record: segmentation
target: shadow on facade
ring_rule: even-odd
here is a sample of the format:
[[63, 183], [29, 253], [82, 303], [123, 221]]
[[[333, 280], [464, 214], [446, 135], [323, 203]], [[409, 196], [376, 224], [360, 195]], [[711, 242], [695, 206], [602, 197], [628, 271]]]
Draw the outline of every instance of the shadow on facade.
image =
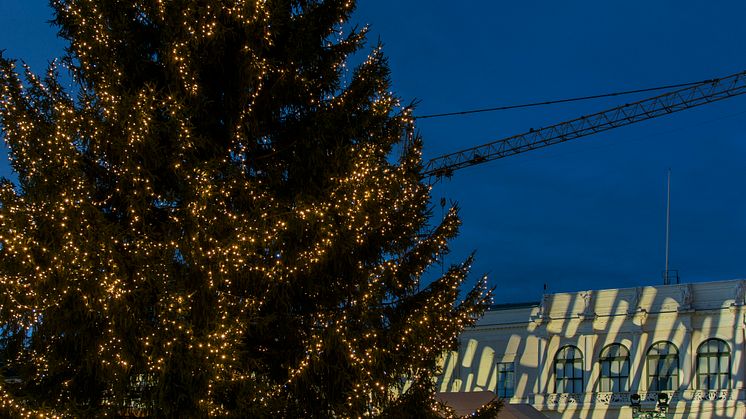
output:
[[[631, 418], [630, 395], [637, 392], [641, 396], [643, 409], [654, 409], [660, 391], [666, 392], [670, 400], [669, 417], [702, 419], [746, 417], [744, 402], [744, 291], [746, 280], [617, 289], [545, 295], [543, 301], [536, 304], [496, 306], [472, 329], [463, 334], [460, 350], [444, 354], [443, 373], [436, 384], [440, 392], [494, 391], [511, 403], [529, 403], [549, 417], [576, 418]], [[714, 339], [727, 343], [729, 355], [726, 368], [714, 363], [715, 373], [728, 375], [722, 384], [703, 386], [701, 372], [713, 372], [698, 364], [698, 352], [703, 342]], [[603, 365], [601, 354], [610, 345], [621, 345], [628, 353], [627, 363], [617, 363], [616, 370]], [[575, 357], [569, 363], [560, 355], [568, 353]]]

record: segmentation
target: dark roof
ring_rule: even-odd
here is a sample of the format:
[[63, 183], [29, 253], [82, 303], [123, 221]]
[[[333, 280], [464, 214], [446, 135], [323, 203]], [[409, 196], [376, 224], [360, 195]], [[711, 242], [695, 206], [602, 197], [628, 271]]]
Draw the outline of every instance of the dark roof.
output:
[[528, 308], [540, 306], [541, 302], [539, 300], [534, 302], [524, 302], [512, 303], [494, 304], [489, 306], [488, 311], [494, 311], [515, 309], [522, 308]]
[[[436, 392], [435, 396], [437, 400], [448, 405], [454, 409], [457, 415], [470, 415], [487, 403], [499, 397], [495, 393], [488, 391], [477, 391], [473, 392]], [[527, 404], [509, 404], [505, 402], [499, 412], [498, 418], [503, 419], [545, 419], [547, 417], [538, 411], [532, 406]]]

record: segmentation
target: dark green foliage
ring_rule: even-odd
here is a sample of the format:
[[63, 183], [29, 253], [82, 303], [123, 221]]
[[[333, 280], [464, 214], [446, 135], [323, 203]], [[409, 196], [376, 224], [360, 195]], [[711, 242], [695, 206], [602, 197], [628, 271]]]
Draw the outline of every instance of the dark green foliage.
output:
[[[459, 287], [468, 272], [468, 260], [425, 287], [420, 278], [456, 233], [459, 221], [454, 207], [438, 226], [429, 227], [429, 188], [422, 182], [419, 138], [402, 141], [411, 118], [389, 91], [388, 65], [379, 47], [346, 78], [345, 59], [363, 47], [365, 30], [340, 32], [355, 6], [351, 1], [147, 0], [60, 0], [53, 3], [60, 35], [70, 42], [63, 64], [73, 77], [74, 87], [62, 88], [54, 64], [45, 78], [18, 74], [15, 60], [0, 57], [0, 129], [10, 148], [18, 185], [5, 181], [0, 190], [0, 316], [3, 378], [0, 405], [10, 415], [201, 417], [343, 417], [365, 415], [428, 417], [439, 413], [433, 394], [439, 355], [455, 344], [456, 335], [484, 309], [488, 298], [481, 284], [459, 301]], [[404, 148], [398, 159], [392, 151]]]

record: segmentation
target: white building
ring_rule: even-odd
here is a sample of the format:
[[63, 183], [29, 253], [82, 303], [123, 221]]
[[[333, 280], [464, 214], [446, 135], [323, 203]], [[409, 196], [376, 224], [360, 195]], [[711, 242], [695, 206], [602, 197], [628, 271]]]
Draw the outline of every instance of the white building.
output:
[[540, 303], [496, 305], [472, 328], [462, 333], [460, 351], [446, 354], [442, 374], [437, 383], [438, 392], [493, 391], [510, 403], [529, 404], [549, 418], [631, 418], [630, 397], [634, 392], [641, 396], [643, 409], [654, 409], [659, 392], [666, 392], [670, 399], [668, 418], [746, 418], [746, 305], [744, 299], [746, 280], [725, 281], [551, 294], [546, 294]]

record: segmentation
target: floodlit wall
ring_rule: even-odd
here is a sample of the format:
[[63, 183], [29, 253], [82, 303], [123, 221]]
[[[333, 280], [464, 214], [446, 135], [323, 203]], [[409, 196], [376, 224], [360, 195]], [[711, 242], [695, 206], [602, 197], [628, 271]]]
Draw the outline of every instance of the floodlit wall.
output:
[[[495, 306], [476, 325], [462, 334], [460, 351], [447, 353], [443, 356], [443, 373], [436, 383], [438, 391], [451, 392], [491, 391], [505, 395], [506, 375], [497, 369], [512, 369], [512, 397], [505, 398], [511, 403], [529, 403], [549, 417], [562, 418], [631, 418], [630, 394], [641, 394], [644, 409], [654, 409], [659, 390], [651, 386], [651, 368], [670, 368], [671, 374], [661, 376], [662, 387], [670, 385], [663, 378], [670, 376], [671, 389], [663, 389], [670, 397], [669, 417], [701, 419], [746, 417], [746, 305], [744, 299], [746, 279], [702, 283], [601, 290], [545, 295], [542, 301], [535, 304]], [[600, 353], [610, 344], [621, 344], [628, 352], [629, 370], [625, 388], [601, 391], [602, 371]], [[714, 342], [722, 348], [727, 347], [729, 359], [702, 355], [702, 373], [711, 368], [720, 374], [710, 376], [723, 380], [720, 385], [702, 384], [707, 375], [698, 376], [698, 350], [705, 341]], [[582, 360], [573, 359], [575, 370], [560, 375], [572, 375], [572, 381], [557, 375], [555, 364], [558, 353], [570, 345], [573, 354], [582, 353]], [[651, 361], [658, 352], [650, 352], [652, 347], [666, 349], [661, 353], [663, 358], [673, 344], [678, 352], [662, 361]], [[557, 386], [573, 389], [569, 393]]]

